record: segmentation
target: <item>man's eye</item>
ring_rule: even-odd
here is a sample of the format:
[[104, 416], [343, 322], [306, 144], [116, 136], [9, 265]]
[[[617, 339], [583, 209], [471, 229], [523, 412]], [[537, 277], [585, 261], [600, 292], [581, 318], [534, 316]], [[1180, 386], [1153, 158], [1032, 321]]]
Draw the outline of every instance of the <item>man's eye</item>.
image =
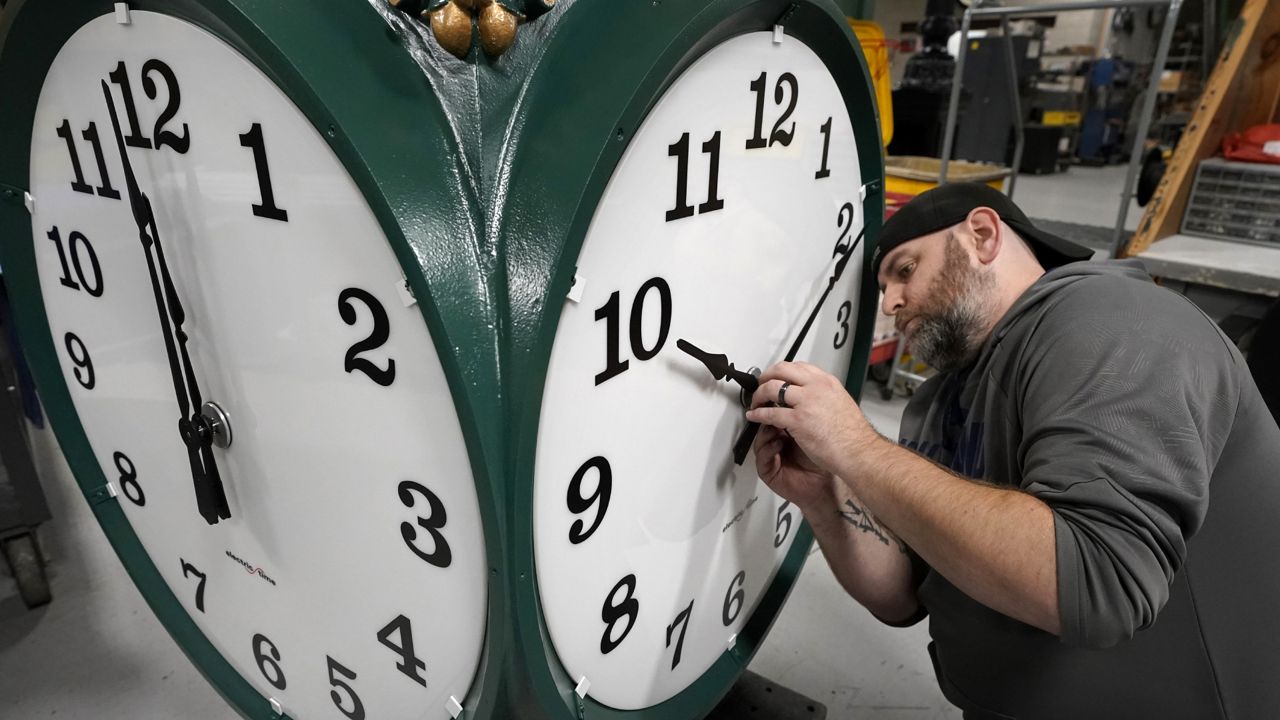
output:
[[915, 265], [914, 263], [907, 263], [900, 267], [898, 273], [900, 277], [905, 278], [909, 276], [914, 269]]

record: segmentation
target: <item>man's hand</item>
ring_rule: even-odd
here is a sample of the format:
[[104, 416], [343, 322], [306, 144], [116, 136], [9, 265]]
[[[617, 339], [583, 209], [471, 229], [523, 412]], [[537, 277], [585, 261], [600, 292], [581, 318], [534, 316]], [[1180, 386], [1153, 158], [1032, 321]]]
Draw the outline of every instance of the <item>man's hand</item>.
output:
[[[814, 365], [806, 363], [781, 362], [766, 370], [760, 378], [760, 385], [752, 399], [752, 408], [747, 413], [747, 419], [785, 431], [801, 456], [809, 460], [815, 468], [830, 475], [839, 466], [847, 467], [863, 447], [882, 438], [868, 423], [857, 404], [838, 379]], [[772, 471], [778, 460], [762, 465], [761, 452], [773, 447], [770, 443], [756, 442], [757, 466], [763, 479], [769, 480], [764, 471]], [[786, 384], [785, 406], [769, 406], [778, 401], [781, 388]], [[779, 450], [773, 450], [770, 457], [779, 457]], [[785, 467], [786, 456], [784, 452], [781, 457]]]
[[814, 463], [795, 442], [792, 438], [777, 428], [765, 425], [758, 434], [754, 443], [757, 474], [773, 492], [797, 506], [807, 517], [811, 513], [838, 506], [838, 479]]
[[[862, 455], [865, 445], [857, 445], [860, 437], [879, 438], [838, 380], [812, 365], [780, 363], [761, 376], [767, 378], [752, 400], [761, 427], [754, 444], [757, 473], [773, 491], [798, 507], [805, 516], [837, 580], [850, 595], [879, 618], [892, 622], [903, 621], [917, 614], [919, 607], [906, 544], [874, 515], [845, 482], [853, 465], [847, 454]], [[767, 407], [778, 400], [778, 391], [784, 382], [790, 382], [784, 397], [788, 407]], [[826, 460], [816, 452], [841, 461]]]
[[[910, 565], [901, 559], [871, 566], [858, 559], [861, 546], [883, 549], [883, 556], [907, 557], [881, 539], [884, 528], [915, 551], [929, 566], [975, 600], [1007, 616], [1055, 635], [1060, 634], [1054, 514], [1046, 503], [1032, 494], [967, 479], [881, 437], [869, 424], [840, 381], [813, 365], [783, 362], [764, 372], [747, 418], [785, 431], [815, 466], [845, 482], [857, 505], [854, 517], [845, 516], [845, 503], [838, 504], [847, 536], [821, 528], [822, 515], [806, 515], [844, 588], [879, 616], [896, 621], [913, 613], [916, 601], [910, 583]], [[779, 460], [757, 457], [762, 471], [773, 471]], [[767, 407], [777, 401], [784, 382], [786, 406]], [[870, 544], [847, 540], [850, 532], [862, 539], [873, 538]], [[758, 451], [767, 456], [770, 447], [761, 444]]]
[[[837, 259], [832, 274], [828, 279], [825, 289], [821, 293], [787, 353], [782, 364], [787, 364], [794, 360], [828, 297], [843, 274], [855, 250], [865, 235], [865, 226], [847, 247], [837, 245]], [[734, 445], [734, 462], [738, 465], [742, 464], [754, 441], [755, 436], [759, 429], [760, 421], [754, 419], [748, 414], [748, 423], [743, 429]]]

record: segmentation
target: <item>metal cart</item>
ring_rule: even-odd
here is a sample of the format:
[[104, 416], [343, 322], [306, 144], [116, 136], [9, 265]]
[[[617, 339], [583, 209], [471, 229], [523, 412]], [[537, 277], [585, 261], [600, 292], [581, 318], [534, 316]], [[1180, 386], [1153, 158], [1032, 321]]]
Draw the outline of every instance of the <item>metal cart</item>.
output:
[[[0, 342], [0, 418], [0, 552], [17, 583], [21, 598], [30, 609], [51, 602], [51, 592], [36, 531], [39, 525], [52, 517], [38, 479], [29, 448], [25, 419], [23, 415], [14, 350], [12, 342]], [[11, 339], [7, 297], [0, 281], [0, 331]]]

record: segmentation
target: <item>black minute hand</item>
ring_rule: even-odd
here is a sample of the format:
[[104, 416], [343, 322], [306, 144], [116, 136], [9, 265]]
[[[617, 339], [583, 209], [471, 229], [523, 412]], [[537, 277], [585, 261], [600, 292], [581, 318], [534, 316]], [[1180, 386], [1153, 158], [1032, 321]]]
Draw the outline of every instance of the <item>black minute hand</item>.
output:
[[[194, 415], [180, 363], [170, 313], [173, 309], [179, 325], [178, 334], [182, 342], [182, 353], [186, 362], [186, 377], [193, 380], [189, 359], [186, 358], [185, 335], [181, 330], [181, 307], [176, 302], [176, 296], [156, 240], [154, 216], [149, 199], [139, 188], [128, 157], [113, 100], [107, 83], [103, 80], [102, 87], [122, 162], [131, 210], [135, 220], [146, 258], [180, 415], [179, 432], [187, 449], [199, 514], [211, 525], [229, 516], [224, 492], [216, 473], [216, 466], [205, 462], [198, 445], [190, 441], [194, 436], [189, 430]], [[151, 255], [155, 246], [166, 281], [162, 287], [156, 259]], [[206, 472], [206, 465], [213, 468], [213, 479]], [[199, 410], [198, 400], [194, 411]]]
[[[842, 276], [854, 251], [866, 233], [864, 227], [854, 240], [838, 259], [825, 288], [789, 349], [784, 359], [788, 362], [793, 361], [829, 295]], [[738, 465], [742, 465], [759, 430], [759, 423], [749, 421], [734, 444], [734, 462]]]

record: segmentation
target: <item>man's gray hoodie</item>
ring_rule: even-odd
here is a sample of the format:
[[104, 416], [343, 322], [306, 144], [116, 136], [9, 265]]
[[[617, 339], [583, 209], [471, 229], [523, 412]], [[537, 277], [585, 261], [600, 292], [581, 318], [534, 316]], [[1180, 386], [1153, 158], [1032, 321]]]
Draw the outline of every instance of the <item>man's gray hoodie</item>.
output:
[[1137, 261], [1078, 262], [1049, 271], [1012, 306], [969, 368], [936, 376], [918, 389], [903, 417], [901, 442], [960, 474], [1020, 489], [1042, 499], [1054, 513], [1061, 638], [999, 614], [971, 599], [940, 575], [925, 567], [917, 595], [930, 616], [931, 650], [943, 692], [971, 718], [1053, 718], [1280, 719], [1280, 434], [1236, 348], [1202, 312], [1183, 297], [1156, 286]]

